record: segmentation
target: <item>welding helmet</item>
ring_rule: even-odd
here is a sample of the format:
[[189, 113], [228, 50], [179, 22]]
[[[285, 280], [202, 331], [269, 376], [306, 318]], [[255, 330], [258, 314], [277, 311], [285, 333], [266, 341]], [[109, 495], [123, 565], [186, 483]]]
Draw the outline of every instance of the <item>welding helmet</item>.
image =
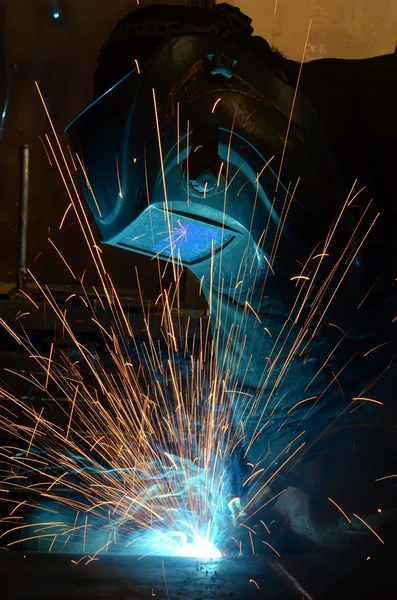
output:
[[292, 262], [324, 236], [344, 196], [343, 186], [324, 133], [308, 98], [295, 89], [268, 65], [267, 58], [272, 53], [266, 41], [252, 36], [251, 20], [234, 7], [224, 4], [208, 10], [155, 6], [137, 10], [120, 22], [105, 45], [99, 59], [95, 83], [96, 99], [67, 127], [74, 151], [81, 157], [82, 180], [87, 201], [93, 214], [103, 243], [166, 260], [177, 260], [207, 282], [231, 295], [246, 293], [260, 273], [268, 270], [276, 255], [280, 268], [289, 268]]

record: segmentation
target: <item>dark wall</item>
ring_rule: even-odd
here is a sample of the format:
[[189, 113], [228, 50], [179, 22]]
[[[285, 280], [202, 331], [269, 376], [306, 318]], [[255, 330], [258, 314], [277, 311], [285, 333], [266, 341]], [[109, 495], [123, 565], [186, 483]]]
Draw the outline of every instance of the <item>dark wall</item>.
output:
[[[17, 238], [19, 178], [19, 146], [26, 143], [31, 145], [31, 180], [28, 265], [41, 281], [53, 283], [72, 283], [72, 278], [47, 240], [49, 234], [76, 272], [81, 275], [87, 268], [85, 282], [96, 283], [97, 278], [73, 213], [69, 212], [63, 229], [59, 232], [59, 225], [69, 202], [65, 190], [55, 167], [50, 167], [40, 138], [51, 131], [34, 83], [38, 81], [65, 150], [69, 139], [62, 133], [64, 128], [91, 100], [92, 82], [99, 49], [118, 20], [137, 6], [134, 0], [0, 0], [0, 116], [2, 127], [0, 142], [0, 284], [15, 279]], [[148, 296], [154, 295], [158, 287], [157, 265], [148, 258], [104, 247], [103, 257], [117, 287], [125, 289], [136, 287], [134, 269], [135, 264], [139, 268], [142, 286]], [[185, 5], [190, 3], [180, 0], [171, 3]], [[141, 0], [140, 5], [153, 3]], [[58, 11], [60, 18], [53, 18]]]

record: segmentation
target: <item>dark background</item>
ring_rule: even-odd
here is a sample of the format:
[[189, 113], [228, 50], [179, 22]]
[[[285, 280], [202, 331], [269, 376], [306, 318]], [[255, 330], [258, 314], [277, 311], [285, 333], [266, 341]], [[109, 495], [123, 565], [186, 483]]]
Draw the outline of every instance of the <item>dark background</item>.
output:
[[[74, 214], [70, 210], [61, 231], [59, 226], [69, 201], [62, 182], [55, 166], [50, 166], [40, 139], [51, 130], [34, 83], [38, 82], [65, 151], [69, 140], [62, 130], [92, 99], [93, 76], [99, 51], [116, 22], [137, 6], [136, 0], [0, 0], [0, 250], [0, 285], [3, 289], [14, 285], [17, 259], [18, 232], [19, 150], [21, 144], [29, 144], [31, 149], [30, 200], [28, 235], [28, 265], [41, 283], [68, 284], [74, 281], [48, 241], [49, 235], [79, 276], [87, 269], [84, 281], [88, 284], [98, 284], [98, 279]], [[139, 269], [141, 284], [147, 298], [155, 297], [158, 290], [158, 275], [157, 264], [146, 257], [102, 246], [105, 263], [118, 290], [136, 289], [135, 266]], [[156, 3], [190, 5], [188, 1], [163, 2], [156, 0]], [[141, 6], [153, 2], [141, 0]], [[60, 18], [53, 18], [58, 11]]]

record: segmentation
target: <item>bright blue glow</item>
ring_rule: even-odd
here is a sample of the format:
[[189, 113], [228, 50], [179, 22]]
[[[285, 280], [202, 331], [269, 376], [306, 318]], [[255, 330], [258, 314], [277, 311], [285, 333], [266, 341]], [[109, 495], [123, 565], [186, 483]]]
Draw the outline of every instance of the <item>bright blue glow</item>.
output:
[[212, 543], [208, 541], [203, 539], [198, 538], [192, 542], [185, 542], [177, 551], [176, 556], [183, 557], [189, 557], [199, 559], [220, 559], [222, 556], [220, 551]]
[[222, 558], [222, 553], [208, 537], [204, 536], [202, 537], [196, 532], [189, 535], [183, 531], [170, 531], [166, 532], [158, 530], [147, 531], [144, 535], [140, 534], [137, 538], [131, 540], [127, 545], [129, 554], [144, 556], [148, 554], [155, 556], [163, 556], [193, 558], [200, 560], [206, 560], [211, 559], [218, 560]]
[[233, 235], [219, 228], [207, 224], [179, 218], [172, 216], [170, 222], [172, 230], [170, 234], [167, 230], [167, 224], [162, 224], [162, 231], [155, 235], [155, 242], [152, 246], [154, 253], [167, 256], [173, 255], [180, 256], [183, 261], [190, 262], [212, 254], [212, 250], [216, 251], [231, 239]]
[[53, 17], [55, 20], [59, 19], [60, 15], [61, 14], [57, 11], [55, 12], [53, 12]]
[[188, 264], [199, 260], [208, 259], [212, 253], [222, 249], [236, 237], [236, 233], [213, 224], [194, 220], [195, 216], [187, 217], [171, 212], [166, 213], [157, 209], [151, 211], [149, 217], [149, 208], [129, 227], [117, 241], [118, 244], [165, 259], [175, 259], [179, 257], [183, 261]]

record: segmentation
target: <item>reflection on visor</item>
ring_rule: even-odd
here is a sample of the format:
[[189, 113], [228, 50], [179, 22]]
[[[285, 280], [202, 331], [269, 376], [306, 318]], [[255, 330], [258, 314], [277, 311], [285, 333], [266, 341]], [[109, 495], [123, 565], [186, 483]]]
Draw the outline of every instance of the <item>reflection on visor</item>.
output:
[[233, 232], [204, 221], [197, 221], [178, 214], [169, 212], [166, 218], [163, 211], [147, 209], [135, 222], [134, 235], [131, 235], [131, 229], [118, 240], [118, 245], [132, 249], [165, 259], [172, 257], [179, 258], [185, 265], [210, 258], [212, 252], [217, 252], [231, 242], [235, 236]]

